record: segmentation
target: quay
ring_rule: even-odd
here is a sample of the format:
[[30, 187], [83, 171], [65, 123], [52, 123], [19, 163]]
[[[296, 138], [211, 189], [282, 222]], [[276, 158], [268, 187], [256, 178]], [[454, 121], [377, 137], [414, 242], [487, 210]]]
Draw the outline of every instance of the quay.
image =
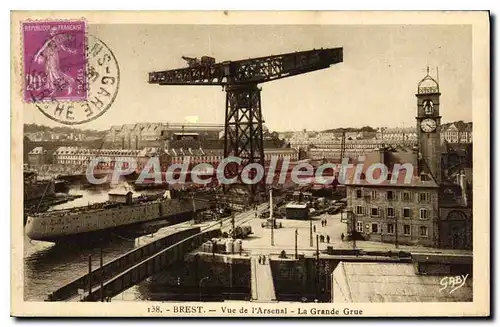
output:
[[[227, 218], [222, 221], [212, 221], [208, 223], [195, 224], [191, 221], [167, 227], [170, 231], [166, 236], [137, 248], [97, 268], [75, 280], [70, 282], [48, 295], [47, 301], [98, 301], [102, 299], [112, 297], [168, 266], [183, 259], [184, 255], [200, 246], [204, 242], [209, 239], [220, 236], [222, 230], [228, 231], [232, 226], [231, 218]], [[235, 216], [235, 224], [241, 224], [249, 219], [250, 215], [246, 213]]]
[[252, 257], [251, 262], [251, 270], [252, 278], [251, 283], [252, 297], [252, 301], [261, 302], [272, 302], [276, 301], [276, 295], [273, 280], [270, 262], [260, 262], [260, 258]]
[[[190, 222], [177, 225], [168, 235], [151, 243], [141, 246], [93, 271], [73, 281], [49, 295], [49, 301], [95, 301], [135, 299], [131, 287], [141, 283], [148, 277], [158, 280], [171, 298], [187, 301], [209, 301], [240, 300], [269, 303], [279, 301], [311, 301], [330, 302], [332, 298], [332, 274], [340, 262], [354, 263], [416, 264], [415, 258], [434, 256], [441, 258], [469, 257], [470, 251], [436, 249], [419, 246], [406, 246], [358, 240], [354, 249], [351, 242], [343, 241], [340, 236], [345, 230], [345, 223], [341, 222], [340, 214], [334, 215], [325, 214], [305, 220], [277, 219], [283, 228], [273, 229], [263, 227], [263, 219], [257, 217], [268, 208], [268, 204], [261, 204], [254, 210], [243, 211], [222, 221], [213, 221], [196, 225]], [[251, 226], [252, 234], [241, 241], [241, 249], [221, 252], [209, 251], [202, 245], [208, 241], [217, 239], [221, 243], [233, 226]], [[329, 242], [319, 242], [319, 235], [330, 235]], [[312, 247], [310, 225], [315, 226]], [[258, 262], [264, 255], [267, 260]], [[319, 224], [326, 219], [326, 225]]]

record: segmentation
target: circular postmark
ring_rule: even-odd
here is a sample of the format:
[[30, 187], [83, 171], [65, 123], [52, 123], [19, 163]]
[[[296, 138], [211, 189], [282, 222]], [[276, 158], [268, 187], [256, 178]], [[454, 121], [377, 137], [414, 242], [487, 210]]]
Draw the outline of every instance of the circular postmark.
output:
[[[90, 35], [84, 36], [83, 53], [78, 59], [78, 53], [65, 42], [75, 41], [68, 35], [58, 34], [47, 41], [48, 46], [41, 50], [45, 51], [43, 59], [34, 55], [29, 75], [33, 79], [26, 82], [30, 99], [43, 114], [50, 119], [66, 125], [73, 125], [85, 123], [94, 120], [104, 114], [112, 105], [117, 95], [119, 89], [120, 75], [119, 65], [113, 53], [105, 43], [97, 37]], [[58, 46], [73, 54], [72, 60], [63, 61], [57, 55]]]

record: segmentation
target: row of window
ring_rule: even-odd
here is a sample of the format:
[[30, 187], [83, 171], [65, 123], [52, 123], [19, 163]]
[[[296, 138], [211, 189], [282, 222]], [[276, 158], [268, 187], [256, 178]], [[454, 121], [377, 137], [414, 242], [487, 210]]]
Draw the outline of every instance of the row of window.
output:
[[[365, 232], [369, 233], [370, 232], [376, 234], [378, 233], [395, 234], [395, 224], [390, 223], [386, 225], [386, 230], [383, 232], [381, 224], [377, 223], [370, 223], [367, 227]], [[419, 226], [418, 231], [418, 235], [422, 237], [428, 237], [428, 227], [424, 226]], [[403, 235], [411, 236], [411, 225], [404, 224], [402, 229]], [[362, 233], [364, 232], [364, 223], [359, 220], [356, 224], [356, 231]]]
[[[62, 163], [69, 163], [73, 161], [78, 162], [78, 159], [92, 159], [88, 156], [58, 156], [56, 159], [57, 162]], [[220, 161], [224, 158], [221, 156], [190, 156], [195, 160], [201, 162], [209, 162]], [[279, 158], [287, 158], [296, 159], [298, 158], [296, 154], [266, 154], [265, 157], [266, 160], [269, 160], [274, 157]], [[134, 157], [127, 158], [112, 158], [116, 160], [130, 161], [136, 158]], [[177, 156], [173, 158], [174, 163], [178, 161], [182, 162], [183, 158], [182, 156], [177, 157]], [[107, 156], [103, 154], [102, 156]]]
[[[431, 210], [422, 207], [419, 211], [419, 219], [429, 219], [431, 216]], [[371, 217], [382, 217], [383, 210], [377, 207], [371, 207], [369, 212]], [[412, 208], [401, 208], [401, 216], [404, 218], [412, 218]], [[391, 218], [396, 217], [396, 209], [393, 207], [387, 207], [385, 211], [386, 217]], [[356, 206], [355, 211], [356, 215], [368, 215], [367, 209], [362, 206]]]
[[[356, 198], [359, 199], [363, 198], [378, 199], [396, 200], [407, 201], [414, 201], [414, 193], [405, 191], [401, 192], [398, 192], [390, 190], [388, 191], [376, 191], [378, 190], [364, 191], [359, 188], [356, 192]], [[431, 196], [430, 192], [418, 192], [418, 202], [430, 202]]]

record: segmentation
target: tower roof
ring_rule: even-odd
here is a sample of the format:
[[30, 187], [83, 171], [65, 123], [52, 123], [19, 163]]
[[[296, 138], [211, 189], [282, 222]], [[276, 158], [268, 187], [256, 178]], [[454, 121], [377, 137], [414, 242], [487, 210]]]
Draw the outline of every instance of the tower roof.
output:
[[434, 78], [430, 76], [429, 71], [429, 67], [427, 67], [427, 74], [418, 84], [417, 93], [420, 94], [428, 94], [439, 93], [439, 84]]

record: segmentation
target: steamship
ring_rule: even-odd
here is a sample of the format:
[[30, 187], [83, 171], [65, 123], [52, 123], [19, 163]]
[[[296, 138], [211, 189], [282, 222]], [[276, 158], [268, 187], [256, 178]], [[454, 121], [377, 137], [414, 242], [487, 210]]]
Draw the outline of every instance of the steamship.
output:
[[137, 230], [151, 223], [166, 220], [167, 224], [179, 223], [191, 219], [194, 211], [199, 211], [207, 209], [212, 201], [199, 198], [195, 199], [181, 197], [171, 198], [169, 191], [158, 195], [133, 197], [131, 191], [110, 192], [108, 201], [75, 208], [49, 211], [28, 216], [25, 228], [26, 234], [32, 240], [55, 242], [62, 242], [75, 240], [119, 229]]

